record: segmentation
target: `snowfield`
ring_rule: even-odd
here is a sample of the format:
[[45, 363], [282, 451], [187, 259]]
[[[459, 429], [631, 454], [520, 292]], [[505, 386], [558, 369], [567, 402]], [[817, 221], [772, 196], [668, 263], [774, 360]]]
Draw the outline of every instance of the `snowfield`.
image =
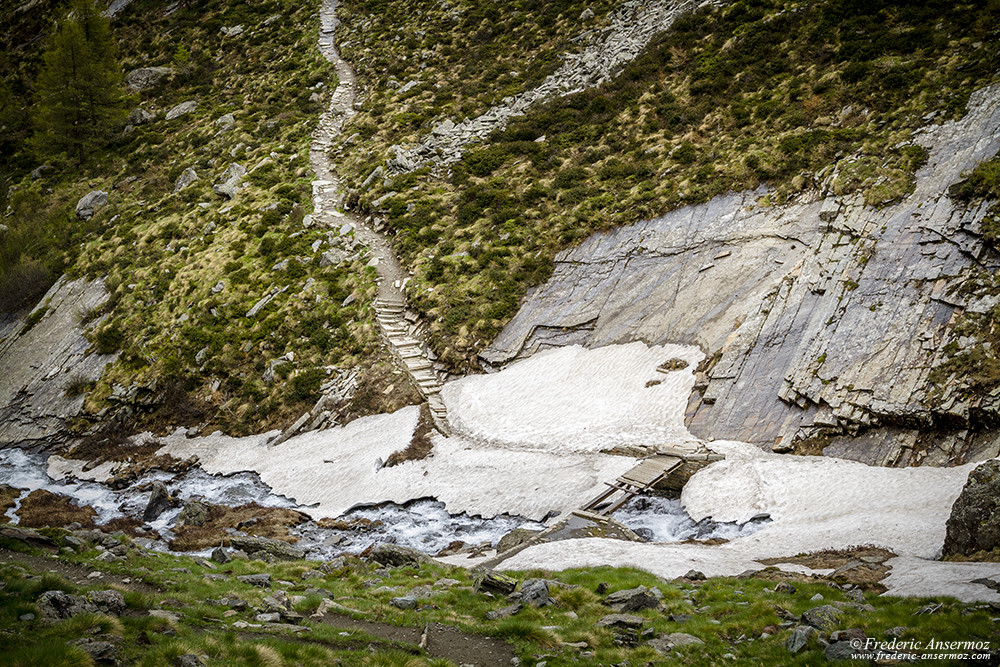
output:
[[[297, 436], [276, 447], [267, 446], [267, 435], [236, 439], [217, 434], [189, 439], [180, 432], [170, 437], [161, 452], [184, 458], [197, 454], [205, 470], [217, 474], [253, 470], [276, 492], [309, 507], [315, 518], [337, 516], [357, 505], [435, 497], [450, 511], [486, 516], [509, 513], [536, 519], [578, 507], [636, 462], [631, 458], [600, 453], [616, 446], [697, 444], [682, 422], [700, 351], [692, 347], [633, 343], [590, 350], [575, 346], [541, 352], [492, 375], [471, 376], [446, 384], [443, 394], [455, 436], [435, 438], [430, 458], [386, 468], [381, 463], [408, 444], [417, 425], [418, 408], [359, 419], [345, 426]], [[687, 485], [681, 499], [692, 518], [743, 522], [763, 512], [774, 520], [759, 531], [718, 546], [673, 543], [642, 544], [595, 538], [549, 543], [527, 549], [501, 564], [503, 569], [564, 568], [603, 565], [639, 567], [669, 579], [695, 568], [712, 577], [765, 567], [758, 560], [860, 545], [876, 545], [895, 551], [891, 576], [884, 581], [892, 595], [951, 595], [968, 600], [1000, 600], [1000, 594], [971, 580], [984, 577], [1000, 580], [1000, 563], [938, 563], [950, 509], [974, 465], [951, 468], [877, 468], [833, 458], [777, 455], [744, 443], [720, 441], [706, 444], [727, 458], [700, 471]], [[689, 367], [668, 373], [656, 369], [671, 359], [684, 359]], [[803, 567], [787, 564], [782, 568], [801, 572]]]

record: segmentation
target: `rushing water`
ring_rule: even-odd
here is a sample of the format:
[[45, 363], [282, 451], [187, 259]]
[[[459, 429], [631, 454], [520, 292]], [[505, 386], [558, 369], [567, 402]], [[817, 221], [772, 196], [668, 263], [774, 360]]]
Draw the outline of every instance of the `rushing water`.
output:
[[[335, 528], [323, 528], [310, 521], [291, 530], [311, 557], [327, 557], [344, 552], [359, 553], [372, 544], [389, 542], [435, 554], [457, 541], [473, 546], [494, 546], [502, 536], [517, 527], [539, 530], [545, 525], [518, 516], [504, 515], [488, 518], [447, 512], [443, 503], [432, 499], [420, 499], [403, 504], [387, 503], [354, 509], [341, 517], [341, 525]], [[178, 475], [162, 472], [152, 472], [123, 489], [113, 489], [101, 483], [71, 479], [54, 480], [47, 475], [46, 456], [17, 449], [0, 450], [0, 483], [23, 489], [22, 498], [31, 491], [42, 489], [71, 497], [79, 504], [95, 508], [98, 524], [123, 516], [141, 516], [149, 498], [149, 482], [162, 481], [175, 498], [232, 506], [254, 503], [266, 507], [296, 508], [308, 513], [309, 508], [299, 506], [291, 499], [275, 494], [253, 473], [239, 473], [225, 476], [209, 474], [197, 467]], [[752, 533], [769, 520], [762, 517], [742, 525], [714, 523], [709, 520], [694, 522], [683, 509], [678, 499], [639, 496], [613, 516], [651, 542], [666, 542], [690, 539], [724, 538], [729, 539]], [[149, 526], [167, 538], [180, 510], [179, 506], [165, 512]], [[16, 524], [20, 499], [7, 513]], [[150, 546], [166, 549], [166, 542], [157, 542]]]

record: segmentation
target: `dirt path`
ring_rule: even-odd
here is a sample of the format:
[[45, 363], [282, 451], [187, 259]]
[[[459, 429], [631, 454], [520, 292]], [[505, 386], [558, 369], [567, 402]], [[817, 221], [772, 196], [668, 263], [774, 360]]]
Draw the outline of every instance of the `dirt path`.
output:
[[326, 59], [333, 64], [339, 83], [332, 95], [328, 109], [322, 115], [310, 149], [310, 157], [317, 179], [313, 184], [314, 219], [321, 224], [331, 227], [353, 226], [355, 238], [370, 249], [378, 277], [378, 295], [374, 305], [378, 322], [401, 366], [405, 368], [428, 403], [436, 426], [444, 434], [448, 433], [447, 414], [440, 396], [441, 380], [428, 354], [429, 348], [418, 327], [405, 318], [406, 302], [405, 287], [408, 277], [386, 239], [372, 228], [368, 221], [344, 209], [344, 189], [336, 174], [328, 153], [332, 142], [341, 132], [345, 124], [355, 113], [354, 107], [357, 96], [357, 81], [352, 67], [341, 58], [335, 43], [334, 31], [338, 23], [335, 13], [337, 0], [321, 0], [319, 48]]

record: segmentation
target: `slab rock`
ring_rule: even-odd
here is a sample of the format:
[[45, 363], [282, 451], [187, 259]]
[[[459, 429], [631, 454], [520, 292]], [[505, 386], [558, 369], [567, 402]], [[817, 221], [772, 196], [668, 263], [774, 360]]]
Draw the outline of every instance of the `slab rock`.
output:
[[197, 108], [197, 101], [191, 100], [179, 104], [170, 109], [165, 116], [166, 121], [170, 121], [192, 112]]
[[971, 555], [980, 551], [989, 551], [1000, 548], [1000, 460], [994, 459], [975, 468], [970, 474], [967, 482], [952, 508], [951, 514], [946, 525], [946, 535], [943, 550], [944, 555]]
[[254, 536], [245, 537], [241, 536], [233, 536], [231, 540], [231, 546], [236, 549], [240, 549], [254, 558], [263, 556], [279, 560], [300, 560], [304, 558], [306, 552], [302, 549], [284, 541]]
[[602, 602], [606, 606], [610, 607], [619, 612], [639, 611], [645, 609], [654, 609], [659, 607], [659, 598], [651, 591], [643, 586], [625, 590], [617, 591], [607, 596]]

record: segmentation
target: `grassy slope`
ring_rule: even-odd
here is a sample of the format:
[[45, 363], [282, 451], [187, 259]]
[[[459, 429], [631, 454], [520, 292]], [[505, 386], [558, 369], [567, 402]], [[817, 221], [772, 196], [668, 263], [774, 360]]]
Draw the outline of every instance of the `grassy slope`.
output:
[[[277, 0], [248, 4], [215, 0], [163, 17], [163, 1], [137, 0], [112, 26], [126, 71], [143, 66], [172, 66], [176, 71], [172, 79], [136, 96], [136, 103], [159, 117], [125, 135], [81, 169], [64, 164], [50, 177], [31, 182], [26, 173], [35, 163], [19, 146], [27, 130], [11, 138], [19, 149], [7, 166], [13, 177], [9, 234], [0, 240], [6, 276], [22, 267], [36, 267], [51, 280], [67, 268], [73, 276], [103, 277], [112, 294], [109, 319], [98, 330], [94, 342], [104, 351], [121, 348], [121, 358], [90, 393], [88, 405], [95, 411], [104, 406], [114, 384], [154, 386], [168, 398], [163, 422], [200, 417], [231, 432], [250, 432], [294, 418], [314, 402], [329, 367], [364, 369], [355, 402], [339, 407], [342, 418], [395, 407], [415, 399], [405, 382], [389, 397], [380, 392], [394, 372], [367, 306], [374, 293], [374, 276], [363, 255], [334, 267], [321, 268], [311, 244], [327, 237], [327, 230], [303, 229], [302, 220], [311, 210], [311, 170], [308, 158], [309, 135], [336, 81], [316, 48], [317, 8], [311, 4]], [[251, 171], [238, 198], [226, 204], [210, 188], [232, 161]], [[110, 203], [87, 223], [76, 220], [72, 209], [80, 195], [97, 188], [111, 192]], [[8, 70], [9, 80], [28, 81], [40, 41]], [[173, 121], [163, 120], [164, 111], [186, 100], [198, 100], [196, 111]], [[244, 313], [271, 289], [287, 289], [251, 320]], [[174, 195], [175, 179], [190, 166], [201, 180]], [[261, 379], [272, 362], [290, 353], [295, 361], [278, 366], [273, 384]], [[213, 122], [224, 113], [233, 113], [236, 125], [223, 133]], [[247, 29], [240, 37], [224, 37], [219, 28], [241, 24]], [[292, 259], [285, 270], [271, 268], [287, 257]], [[211, 289], [222, 280], [226, 289], [216, 294]], [[353, 294], [354, 304], [341, 306]]]
[[[873, 207], [899, 199], [912, 189], [912, 174], [926, 156], [909, 142], [915, 127], [960, 116], [970, 92], [996, 79], [1000, 64], [992, 45], [1000, 38], [998, 8], [992, 2], [855, 2], [851, 0], [736, 2], [721, 8], [706, 8], [678, 22], [617, 78], [599, 88], [557, 100], [534, 110], [468, 154], [449, 174], [432, 174], [426, 169], [360, 190], [364, 178], [385, 159], [389, 145], [413, 141], [446, 117], [474, 116], [516, 88], [520, 80], [504, 72], [549, 72], [551, 57], [541, 44], [560, 44], [589, 26], [575, 22], [583, 3], [551, 3], [560, 14], [549, 35], [536, 18], [537, 2], [516, 2], [488, 18], [471, 3], [457, 3], [465, 12], [458, 21], [429, 1], [408, 14], [402, 0], [351, 0], [345, 3], [344, 50], [371, 89], [364, 108], [344, 136], [358, 134], [343, 167], [363, 206], [391, 193], [380, 207], [395, 235], [395, 246], [417, 277], [408, 285], [413, 299], [429, 317], [438, 351], [456, 368], [466, 367], [514, 313], [526, 288], [547, 278], [554, 254], [595, 231], [643, 219], [732, 190], [766, 184], [776, 188], [777, 203], [823, 181], [836, 163], [835, 192], [861, 192]], [[422, 83], [405, 94], [381, 84], [389, 75]], [[376, 27], [365, 20], [375, 13], [399, 18]]]
[[[683, 664], [714, 664], [730, 653], [743, 663], [802, 665], [824, 660], [818, 642], [794, 657], [784, 647], [790, 628], [762, 638], [765, 627], [781, 625], [780, 609], [796, 615], [821, 604], [847, 600], [845, 593], [821, 581], [795, 582], [796, 593], [775, 592], [768, 578], [713, 578], [703, 582], [664, 582], [638, 570], [603, 568], [547, 573], [541, 571], [512, 573], [517, 580], [544, 575], [575, 587], [551, 587], [557, 604], [539, 609], [528, 608], [513, 618], [486, 621], [485, 613], [508, 605], [506, 599], [473, 593], [470, 571], [435, 564], [378, 571], [375, 565], [349, 558], [347, 566], [318, 578], [302, 579], [302, 573], [318, 564], [303, 561], [274, 564], [239, 560], [209, 569], [192, 558], [131, 551], [126, 561], [111, 564], [95, 562], [96, 550], [60, 555], [59, 561], [134, 579], [134, 585], [123, 589], [129, 612], [117, 620], [106, 617], [81, 617], [52, 624], [17, 620], [22, 613], [38, 613], [32, 603], [42, 591], [58, 588], [70, 591], [80, 588], [54, 574], [26, 578], [24, 569], [8, 561], [0, 570], [0, 627], [17, 631], [0, 633], [0, 649], [8, 664], [89, 664], [70, 661], [66, 642], [92, 634], [93, 626], [120, 637], [119, 650], [131, 665], [163, 665], [188, 652], [208, 656], [208, 664], [328, 665], [394, 665], [451, 664], [406, 654], [374, 639], [371, 651], [364, 635], [341, 636], [341, 629], [306, 619], [310, 632], [291, 638], [278, 633], [270, 638], [247, 636], [230, 627], [235, 620], [254, 622], [254, 609], [224, 617], [227, 607], [208, 604], [205, 600], [236, 596], [256, 607], [269, 592], [234, 580], [237, 575], [266, 572], [290, 595], [303, 596], [294, 609], [307, 615], [318, 607], [321, 597], [304, 592], [310, 587], [327, 589], [340, 604], [359, 612], [355, 617], [414, 627], [437, 622], [511, 641], [525, 665], [544, 659], [552, 666], [569, 665], [645, 664], [663, 659], [648, 646], [616, 646], [614, 632], [594, 626], [610, 610], [602, 605], [595, 588], [603, 582], [609, 592], [639, 586], [658, 587], [663, 594], [663, 609], [637, 612], [656, 633], [685, 632], [701, 638], [705, 644], [675, 648], [670, 660]], [[889, 642], [889, 629], [903, 627], [902, 640], [976, 641], [996, 636], [996, 623], [989, 610], [947, 599], [902, 599], [868, 594], [866, 598], [875, 611], [848, 610], [838, 623], [837, 628], [861, 628], [869, 637]], [[435, 589], [418, 610], [402, 611], [388, 601], [420, 585], [430, 586], [446, 576], [460, 583], [449, 589]], [[151, 607], [180, 612], [177, 623], [144, 615]], [[937, 601], [944, 604], [935, 614], [913, 615], [916, 611]], [[669, 620], [670, 614], [690, 614], [690, 620]], [[222, 581], [207, 580], [203, 575], [225, 573]], [[563, 642], [584, 642], [586, 649], [564, 646]], [[5, 539], [4, 548], [18, 547], [18, 543]], [[809, 599], [818, 593], [824, 597], [820, 602]]]

